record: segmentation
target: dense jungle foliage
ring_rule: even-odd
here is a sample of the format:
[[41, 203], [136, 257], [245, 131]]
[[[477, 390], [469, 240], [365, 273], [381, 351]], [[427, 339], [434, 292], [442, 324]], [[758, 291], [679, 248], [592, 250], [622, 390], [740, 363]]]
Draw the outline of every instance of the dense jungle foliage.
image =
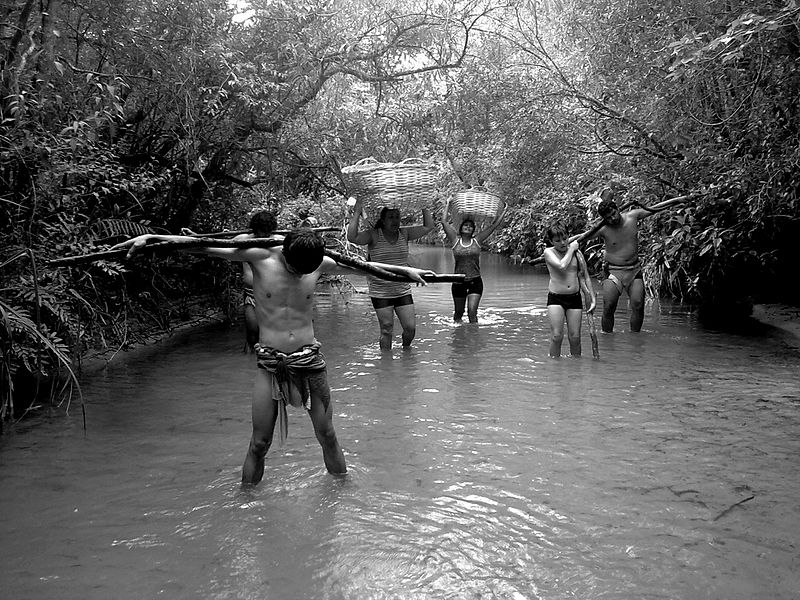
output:
[[222, 0], [9, 0], [0, 9], [0, 316], [0, 423], [28, 409], [21, 397], [70, 397], [71, 371], [90, 350], [113, 352], [197, 314], [197, 306], [230, 310], [237, 271], [228, 264], [187, 255], [51, 267], [51, 259], [94, 251], [122, 238], [145, 231], [242, 229], [256, 208], [272, 208], [287, 228], [308, 211], [328, 226], [344, 223], [346, 191], [337, 170], [367, 156], [386, 162], [421, 156], [440, 165], [445, 190], [480, 184], [502, 196], [511, 207], [508, 225], [492, 239], [497, 251], [532, 257], [542, 253], [542, 227], [553, 218], [566, 219], [575, 233], [586, 228], [594, 193], [614, 184], [622, 203], [635, 200], [647, 204], [683, 194], [696, 194], [683, 208], [655, 215], [643, 223], [643, 253], [651, 292], [720, 310], [759, 301], [788, 301], [797, 255], [800, 146], [800, 7], [796, 0], [507, 0], [257, 0], [233, 2]]

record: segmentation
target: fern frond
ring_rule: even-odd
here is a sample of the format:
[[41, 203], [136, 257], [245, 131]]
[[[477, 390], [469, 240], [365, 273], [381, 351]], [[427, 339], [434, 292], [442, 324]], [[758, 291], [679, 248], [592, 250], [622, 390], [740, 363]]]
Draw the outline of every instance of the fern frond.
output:
[[89, 233], [92, 238], [96, 240], [104, 240], [112, 238], [123, 237], [127, 238], [150, 233], [154, 233], [153, 229], [143, 224], [123, 219], [104, 219], [94, 222], [89, 228]]

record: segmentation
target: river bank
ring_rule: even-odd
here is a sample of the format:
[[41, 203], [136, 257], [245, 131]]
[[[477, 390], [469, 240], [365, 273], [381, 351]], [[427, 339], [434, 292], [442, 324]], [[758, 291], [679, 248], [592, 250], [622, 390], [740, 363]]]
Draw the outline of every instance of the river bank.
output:
[[[793, 344], [800, 348], [800, 308], [778, 303], [753, 305], [752, 318], [764, 324], [781, 330], [793, 339]], [[175, 333], [194, 327], [216, 322], [221, 323], [230, 319], [230, 315], [226, 315], [217, 309], [209, 309], [204, 313], [197, 315], [193, 318], [174, 326], [168, 331], [153, 332], [146, 342], [134, 347], [146, 347], [162, 341]], [[78, 368], [82, 375], [93, 373], [103, 368], [119, 353], [120, 349], [107, 349], [84, 356]]]
[[795, 307], [784, 304], [777, 304], [757, 304], [753, 306], [752, 317], [762, 323], [780, 329], [793, 337], [796, 345], [800, 346], [800, 307]]

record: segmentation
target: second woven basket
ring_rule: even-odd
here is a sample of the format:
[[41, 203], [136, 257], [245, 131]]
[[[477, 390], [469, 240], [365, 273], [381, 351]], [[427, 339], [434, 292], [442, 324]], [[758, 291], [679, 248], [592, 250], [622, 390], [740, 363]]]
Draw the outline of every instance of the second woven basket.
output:
[[470, 216], [476, 218], [494, 218], [498, 213], [502, 205], [502, 201], [500, 197], [481, 188], [476, 187], [457, 192], [453, 200], [453, 206], [457, 212], [463, 216]]

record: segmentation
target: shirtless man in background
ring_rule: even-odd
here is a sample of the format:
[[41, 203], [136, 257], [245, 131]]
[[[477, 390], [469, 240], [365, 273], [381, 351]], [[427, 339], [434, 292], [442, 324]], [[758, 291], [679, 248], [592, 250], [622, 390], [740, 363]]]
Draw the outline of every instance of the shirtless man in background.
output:
[[[253, 291], [253, 275], [250, 263], [242, 262], [242, 280], [244, 285], [243, 308], [246, 340], [245, 351], [252, 352], [259, 339], [258, 322], [256, 314], [255, 299]], [[235, 241], [246, 239], [270, 237], [277, 226], [277, 220], [273, 211], [261, 210], [252, 215], [249, 224], [252, 233], [241, 234], [231, 239]]]
[[[243, 262], [242, 267], [243, 297], [243, 312], [245, 324], [245, 352], [252, 352], [258, 340], [258, 324], [256, 315], [255, 300], [253, 292], [253, 274], [249, 263]], [[237, 241], [259, 238], [269, 238], [277, 227], [277, 218], [273, 212], [266, 210], [260, 210], [252, 214], [249, 223], [250, 233], [242, 233], [230, 239]], [[189, 228], [183, 227], [180, 232], [186, 236], [202, 236]]]
[[[605, 189], [601, 195], [602, 199], [598, 206], [598, 213], [606, 223], [596, 234], [604, 241], [604, 260], [607, 266], [608, 276], [602, 283], [603, 302], [602, 331], [608, 333], [613, 331], [616, 311], [619, 299], [623, 292], [627, 291], [630, 304], [630, 327], [633, 332], [641, 331], [644, 318], [644, 309], [645, 289], [639, 257], [638, 221], [655, 211], [636, 207], [621, 214], [610, 189]], [[659, 203], [651, 208], [660, 210], [685, 201], [683, 197]]]

